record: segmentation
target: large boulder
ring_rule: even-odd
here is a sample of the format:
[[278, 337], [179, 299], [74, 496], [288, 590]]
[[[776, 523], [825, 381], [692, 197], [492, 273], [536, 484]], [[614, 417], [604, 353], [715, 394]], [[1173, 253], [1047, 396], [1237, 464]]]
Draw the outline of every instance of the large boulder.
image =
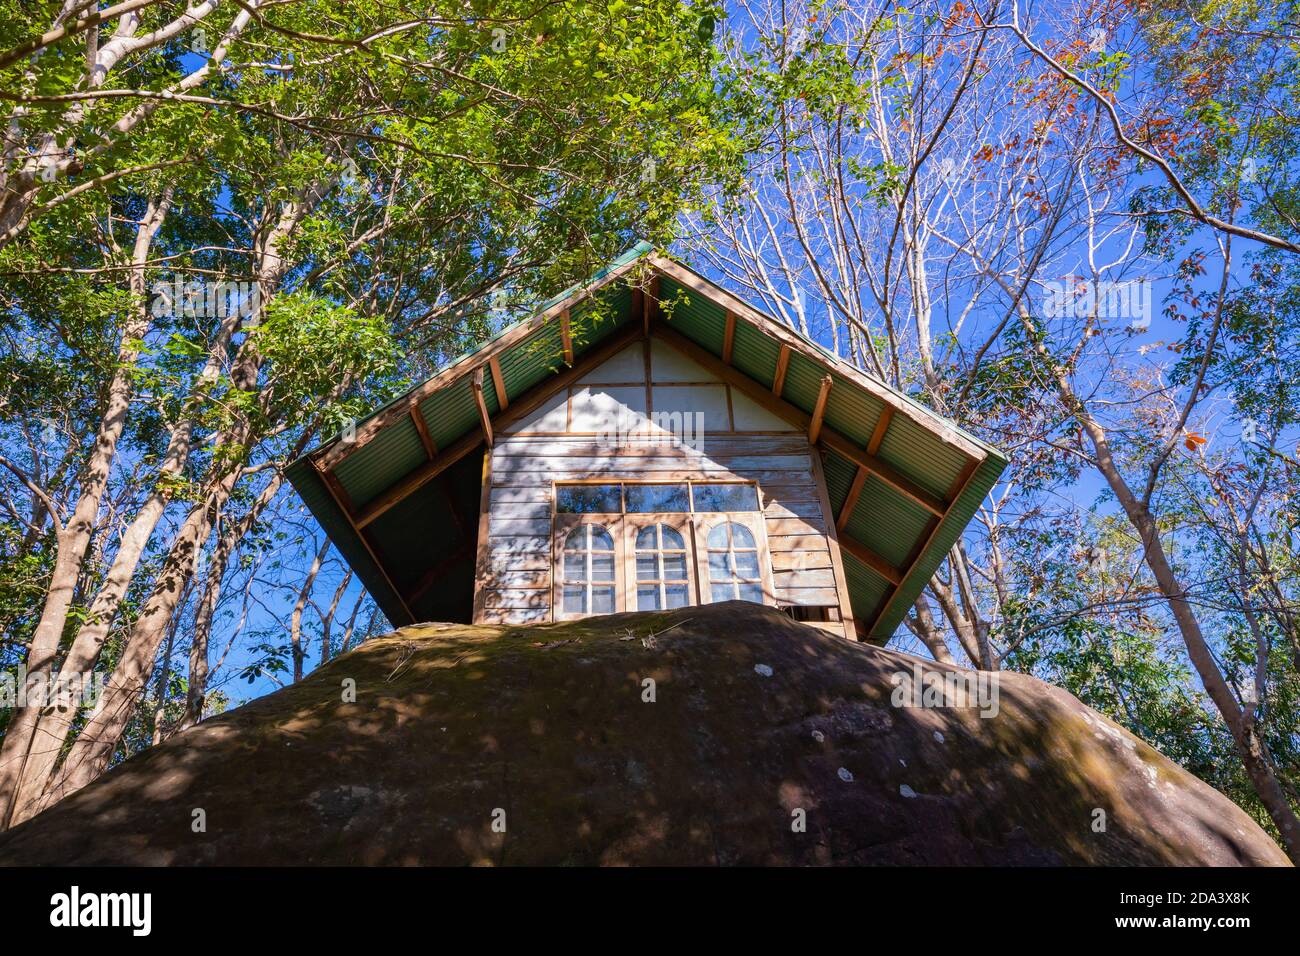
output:
[[299, 683], [208, 721], [120, 765], [88, 787], [0, 837], [0, 864], [1288, 864], [1278, 846], [1232, 802], [1063, 690], [1010, 672], [963, 701], [972, 673], [836, 637], [763, 607], [732, 603], [659, 614], [629, 614], [535, 627], [428, 625], [403, 628], [337, 659]]

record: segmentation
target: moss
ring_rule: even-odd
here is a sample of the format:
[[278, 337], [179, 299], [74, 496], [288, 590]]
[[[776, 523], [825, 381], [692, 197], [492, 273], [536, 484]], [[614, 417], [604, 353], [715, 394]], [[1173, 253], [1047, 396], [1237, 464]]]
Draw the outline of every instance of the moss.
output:
[[[0, 838], [0, 863], [647, 864], [972, 864], [1285, 862], [1276, 846], [1232, 803], [1060, 691], [1018, 674], [1001, 676], [999, 716], [985, 720], [969, 709], [893, 708], [890, 676], [917, 663], [912, 657], [838, 639], [765, 608], [734, 603], [655, 614], [628, 614], [534, 627], [418, 625], [369, 642], [294, 685], [211, 720], [128, 762], [39, 817]], [[208, 812], [208, 834], [190, 832], [190, 809], [198, 805]], [[1092, 811], [1104, 806], [1112, 823], [1103, 835], [1091, 831]], [[656, 702], [643, 702], [641, 681], [656, 680]], [[791, 830], [792, 810], [806, 812], [807, 832]], [[356, 703], [342, 701], [342, 683], [356, 681]], [[495, 810], [505, 811], [506, 833], [491, 828]], [[923, 661], [925, 672], [957, 670]]]

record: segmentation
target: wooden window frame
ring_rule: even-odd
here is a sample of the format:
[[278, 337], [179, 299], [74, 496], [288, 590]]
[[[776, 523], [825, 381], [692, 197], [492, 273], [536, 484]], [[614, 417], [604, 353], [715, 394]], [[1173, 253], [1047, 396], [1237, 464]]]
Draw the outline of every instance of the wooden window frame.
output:
[[[620, 515], [594, 514], [556, 514], [553, 526], [552, 549], [551, 620], [577, 620], [592, 616], [598, 616], [598, 612], [565, 612], [563, 608], [564, 574], [564, 543], [570, 533], [583, 525], [593, 525], [601, 527], [610, 537], [613, 545], [614, 587], [614, 609], [611, 613], [617, 613], [623, 600], [626, 585], [625, 574], [625, 551], [623, 535], [619, 526]], [[591, 606], [590, 594], [593, 582], [589, 575], [586, 584], [588, 595], [588, 606]], [[588, 574], [590, 571], [590, 558], [588, 558]]]
[[698, 590], [701, 604], [715, 603], [712, 599], [712, 584], [709, 566], [708, 536], [716, 527], [730, 522], [744, 526], [753, 536], [757, 550], [761, 590], [763, 599], [761, 603], [767, 606], [776, 606], [772, 573], [771, 554], [767, 537], [765, 516], [762, 511], [754, 512], [711, 512], [695, 513], [695, 517]]
[[[775, 606], [772, 563], [764, 512], [764, 494], [758, 482], [744, 479], [724, 479], [703, 476], [691, 478], [659, 478], [642, 481], [608, 478], [568, 479], [551, 481], [552, 540], [551, 569], [551, 622], [581, 619], [594, 614], [563, 611], [564, 561], [564, 541], [572, 530], [583, 524], [599, 525], [609, 533], [614, 542], [615, 582], [614, 613], [636, 612], [637, 608], [636, 535], [643, 528], [657, 524], [667, 525], [681, 535], [685, 544], [687, 569], [687, 591], [691, 607], [713, 603], [708, 564], [707, 534], [714, 528], [729, 521], [744, 525], [754, 537], [758, 555], [763, 605]], [[748, 485], [754, 488], [759, 510], [751, 512], [628, 512], [626, 487], [630, 485], [674, 485], [687, 484], [690, 507], [695, 505], [695, 485]], [[560, 487], [575, 485], [618, 485], [621, 512], [616, 513], [564, 513], [557, 510]], [[660, 597], [664, 597], [663, 583], [660, 579]]]

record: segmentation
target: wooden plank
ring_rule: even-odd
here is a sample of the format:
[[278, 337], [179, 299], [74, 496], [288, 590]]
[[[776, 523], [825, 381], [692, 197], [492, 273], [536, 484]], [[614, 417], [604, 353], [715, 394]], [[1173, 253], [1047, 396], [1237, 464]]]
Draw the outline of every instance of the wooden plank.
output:
[[877, 453], [884, 438], [894, 414], [893, 406], [886, 405], [876, 425], [867, 447], [867, 452], [873, 455]]
[[733, 351], [736, 320], [735, 313], [728, 310], [726, 314], [722, 355], [722, 361], [729, 365], [731, 364]]
[[549, 609], [491, 608], [485, 608], [482, 616], [476, 623], [495, 625], [523, 625], [545, 623], [549, 620]]
[[502, 575], [520, 572], [545, 572], [549, 574], [550, 560], [549, 552], [540, 554], [532, 553], [514, 553], [494, 554], [489, 547], [484, 563], [480, 570], [483, 574]]
[[823, 426], [823, 420], [826, 406], [833, 380], [829, 374], [822, 378], [819, 392], [810, 421], [808, 433], [808, 440], [811, 445], [816, 445]]
[[842, 531], [849, 519], [856, 505], [865, 482], [869, 474], [867, 469], [859, 467], [856, 473], [836, 522], [837, 531]]
[[334, 472], [325, 470], [314, 462], [314, 466], [339, 506], [351, 522], [355, 509], [351, 498]]
[[560, 327], [564, 359], [567, 365], [574, 366], [575, 361], [571, 327], [570, 309], [564, 309], [560, 315]]
[[489, 535], [495, 537], [514, 535], [545, 535], [549, 533], [551, 525], [550, 514], [543, 518], [527, 518], [521, 519], [500, 517], [495, 512], [491, 514], [489, 525]]
[[778, 398], [782, 397], [787, 370], [791, 352], [790, 346], [783, 344], [779, 352], [775, 374], [771, 390], [773, 395]]
[[490, 370], [495, 391], [498, 401], [499, 411], [505, 411], [509, 405], [509, 400], [497, 355], [493, 355], [489, 359], [488, 365]]
[[550, 595], [548, 590], [513, 588], [490, 588], [486, 590], [485, 608], [531, 609], [536, 608], [550, 610]]
[[841, 606], [837, 589], [832, 588], [806, 588], [776, 589], [776, 597], [779, 602], [787, 604], [819, 606]]
[[875, 573], [896, 587], [901, 581], [903, 576], [901, 571], [863, 544], [852, 537], [841, 532], [840, 537], [840, 545], [851, 555], [867, 566]]
[[497, 585], [503, 588], [524, 589], [550, 589], [550, 570], [522, 570], [512, 569], [496, 573], [494, 580]]
[[780, 535], [776, 536], [769, 536], [769, 543], [770, 551], [774, 553], [791, 551], [810, 550], [828, 551], [827, 537], [823, 535]]
[[[340, 508], [353, 531], [362, 544], [409, 619], [406, 624], [416, 623], [416, 619], [405, 597], [395, 585], [371, 543], [353, 516], [349, 505], [342, 499], [335, 497], [335, 503]], [[332, 486], [326, 475], [327, 474], [320, 463], [313, 461], [313, 466], [322, 477], [332, 497], [335, 493], [333, 485], [339, 485], [336, 478]], [[343, 491], [340, 484], [339, 490]]]
[[[356, 515], [358, 527], [365, 527], [481, 444], [484, 439], [479, 431], [471, 431], [443, 450], [437, 458], [416, 469], [379, 495]], [[631, 325], [625, 330], [615, 333], [585, 356], [582, 365], [564, 370], [556, 376], [535, 386], [496, 419], [499, 427], [529, 414], [562, 388], [567, 388], [571, 382], [582, 374], [581, 370], [607, 360], [639, 336], [639, 329]]]
[[821, 507], [819, 502], [814, 499], [775, 498], [770, 496], [764, 507], [764, 516], [769, 519], [790, 518], [821, 519]]
[[804, 569], [774, 570], [773, 575], [774, 587], [779, 589], [800, 588], [836, 588], [835, 572], [831, 567], [815, 569]]
[[533, 519], [550, 520], [551, 510], [549, 503], [544, 501], [526, 502], [503, 502], [498, 500], [494, 491], [490, 510], [492, 519]]
[[833, 565], [830, 554], [828, 550], [807, 550], [803, 551], [781, 552], [770, 554], [774, 573], [785, 571], [823, 569], [832, 569]]
[[484, 375], [481, 367], [475, 371], [471, 380], [471, 387], [480, 418], [480, 422], [484, 440], [490, 449], [493, 444], [493, 431], [491, 417], [487, 409], [483, 392], [483, 381]]
[[769, 535], [801, 535], [812, 534], [817, 535], [826, 533], [821, 524], [820, 520], [811, 522], [800, 518], [769, 518], [765, 520]]
[[[729, 366], [723, 365], [715, 356], [675, 331], [660, 324], [656, 329], [655, 335], [740, 390], [774, 414], [792, 423], [802, 431], [810, 431], [812, 422], [811, 417], [786, 401], [775, 398], [751, 379]], [[819, 435], [820, 443], [856, 464], [867, 468], [896, 490], [936, 516], [945, 513], [947, 503], [921, 488], [878, 457], [867, 452], [829, 426], [822, 426]]]
[[437, 455], [437, 447], [432, 438], [423, 415], [416, 404], [410, 406], [410, 416], [425, 449], [427, 458], [431, 460]]
[[[715, 433], [703, 436], [699, 444], [689, 446], [656, 438], [631, 440], [619, 446], [619, 453], [683, 457], [731, 455], [808, 455], [809, 448], [804, 435], [755, 435]], [[543, 435], [516, 433], [498, 441], [493, 453], [498, 461], [504, 457], [551, 456], [601, 456], [610, 453], [608, 444], [597, 441], [592, 436], [574, 435]]]

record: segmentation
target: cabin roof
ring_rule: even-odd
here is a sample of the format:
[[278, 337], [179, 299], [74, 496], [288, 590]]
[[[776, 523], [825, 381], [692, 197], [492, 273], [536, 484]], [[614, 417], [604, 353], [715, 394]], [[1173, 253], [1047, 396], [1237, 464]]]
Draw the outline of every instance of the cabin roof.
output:
[[390, 620], [399, 625], [420, 620], [454, 619], [472, 599], [476, 534], [483, 463], [470, 453], [483, 444], [486, 430], [525, 414], [586, 370], [642, 336], [647, 328], [818, 440], [855, 617], [864, 637], [881, 644], [890, 637], [1007, 464], [1003, 454], [936, 413], [846, 362], [686, 267], [642, 245], [636, 246], [586, 282], [565, 291], [358, 424], [352, 442], [337, 436], [299, 458], [286, 470], [289, 480]]

